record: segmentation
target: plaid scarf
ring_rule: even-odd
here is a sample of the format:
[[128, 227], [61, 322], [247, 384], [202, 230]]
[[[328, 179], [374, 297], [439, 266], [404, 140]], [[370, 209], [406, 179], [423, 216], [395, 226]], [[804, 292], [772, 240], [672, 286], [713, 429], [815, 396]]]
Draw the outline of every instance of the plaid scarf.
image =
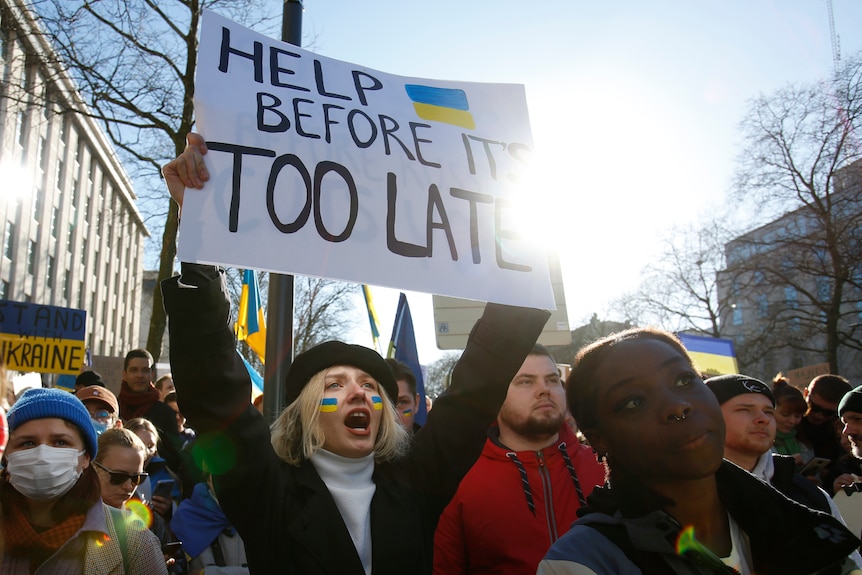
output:
[[152, 405], [160, 399], [159, 391], [151, 383], [150, 387], [147, 391], [139, 393], [133, 392], [130, 387], [126, 382], [122, 382], [120, 393], [118, 397], [120, 409], [120, 416], [122, 420], [144, 417]]
[[6, 552], [14, 556], [28, 557], [30, 561], [29, 566], [31, 574], [66, 542], [70, 539], [82, 528], [85, 518], [84, 514], [72, 515], [60, 523], [41, 533], [37, 532], [30, 523], [19, 506], [13, 506], [8, 516], [4, 529]]

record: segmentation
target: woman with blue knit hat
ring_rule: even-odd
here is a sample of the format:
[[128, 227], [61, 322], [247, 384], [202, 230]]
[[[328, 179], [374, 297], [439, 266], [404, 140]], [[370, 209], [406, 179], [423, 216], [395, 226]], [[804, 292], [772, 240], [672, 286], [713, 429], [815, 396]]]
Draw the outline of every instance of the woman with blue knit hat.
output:
[[9, 442], [3, 459], [4, 468], [0, 474], [0, 502], [2, 506], [2, 528], [5, 544], [0, 572], [13, 574], [76, 573], [133, 574], [167, 573], [163, 555], [154, 536], [144, 526], [128, 520], [129, 515], [118, 510], [111, 511], [101, 500], [99, 479], [91, 464], [97, 452], [97, 437], [86, 408], [73, 394], [57, 389], [36, 388], [27, 390], [8, 412]]

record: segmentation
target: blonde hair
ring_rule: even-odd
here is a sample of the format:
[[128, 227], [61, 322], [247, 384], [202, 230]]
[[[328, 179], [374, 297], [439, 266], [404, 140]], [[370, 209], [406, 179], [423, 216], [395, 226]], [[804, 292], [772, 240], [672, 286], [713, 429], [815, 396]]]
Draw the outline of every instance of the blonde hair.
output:
[[[271, 441], [276, 454], [287, 463], [297, 466], [323, 446], [326, 438], [319, 424], [320, 410], [320, 403], [325, 391], [325, 376], [328, 368], [313, 375], [303, 388], [296, 400], [285, 408], [271, 427]], [[409, 435], [400, 423], [393, 403], [381, 386], [379, 393], [383, 405], [381, 421], [374, 447], [374, 459], [379, 462], [395, 459], [405, 454], [409, 447]]]
[[125, 428], [112, 428], [103, 432], [98, 439], [98, 449], [95, 461], [102, 463], [110, 447], [130, 448], [138, 451], [146, 460], [147, 449], [139, 437], [133, 432]]

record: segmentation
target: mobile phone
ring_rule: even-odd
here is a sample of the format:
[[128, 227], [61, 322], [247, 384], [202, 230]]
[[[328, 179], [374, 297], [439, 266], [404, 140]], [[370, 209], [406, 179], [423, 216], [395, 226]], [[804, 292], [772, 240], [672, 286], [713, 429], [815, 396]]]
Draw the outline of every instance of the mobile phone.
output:
[[831, 459], [826, 458], [815, 457], [808, 461], [800, 471], [803, 476], [809, 476], [818, 473], [831, 463]]
[[181, 549], [182, 543], [181, 541], [171, 541], [173, 542], [168, 542], [162, 545], [161, 547], [163, 554], [172, 555]]
[[167, 499], [171, 499], [171, 493], [173, 489], [175, 484], [175, 480], [161, 480], [157, 482], [157, 483], [152, 493], [153, 496], [158, 496], [163, 497]]

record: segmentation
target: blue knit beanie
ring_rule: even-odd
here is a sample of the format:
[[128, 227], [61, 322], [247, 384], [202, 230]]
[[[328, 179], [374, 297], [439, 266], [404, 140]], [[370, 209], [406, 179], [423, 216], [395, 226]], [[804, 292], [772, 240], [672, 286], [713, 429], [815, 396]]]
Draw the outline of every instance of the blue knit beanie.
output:
[[88, 411], [80, 400], [72, 393], [58, 389], [48, 388], [31, 388], [24, 392], [7, 413], [8, 425], [10, 435], [19, 427], [28, 421], [44, 418], [58, 418], [63, 419], [75, 425], [79, 429], [88, 454], [94, 459], [97, 452], [97, 436]]

